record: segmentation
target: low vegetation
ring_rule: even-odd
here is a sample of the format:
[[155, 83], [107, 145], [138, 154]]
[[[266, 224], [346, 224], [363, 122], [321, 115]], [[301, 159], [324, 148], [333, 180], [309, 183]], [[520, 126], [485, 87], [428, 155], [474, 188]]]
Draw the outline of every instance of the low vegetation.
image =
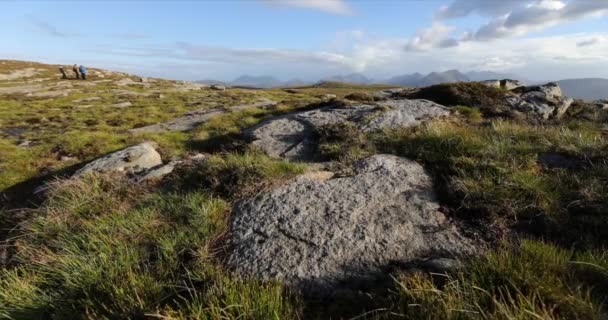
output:
[[[380, 88], [326, 83], [316, 87], [293, 88], [291, 93], [278, 89], [254, 91], [234, 89], [223, 92], [204, 90], [164, 93], [162, 100], [156, 96], [127, 98], [135, 107], [117, 110], [108, 105], [125, 100], [109, 90], [116, 88], [102, 82], [64, 98], [40, 99], [19, 95], [0, 98], [0, 190], [10, 190], [35, 178], [51, 179], [107, 152], [145, 140], [157, 141], [164, 159], [195, 152], [211, 153], [204, 162], [188, 162], [160, 183], [136, 184], [114, 177], [92, 174], [80, 180], [60, 179], [52, 183], [41, 203], [13, 203], [0, 210], [3, 238], [0, 278], [0, 319], [349, 319], [607, 319], [608, 287], [608, 133], [601, 120], [580, 118], [542, 125], [494, 117], [501, 114], [492, 100], [479, 100], [479, 87], [456, 87], [457, 93], [440, 86], [416, 93], [422, 98], [439, 97], [437, 102], [451, 106], [460, 116], [431, 122], [417, 128], [365, 134], [348, 123], [326, 127], [317, 132], [319, 143], [318, 156], [346, 175], [355, 161], [375, 153], [389, 153], [419, 160], [434, 177], [444, 212], [470, 226], [471, 232], [493, 244], [484, 255], [465, 262], [460, 269], [444, 274], [430, 274], [413, 269], [395, 271], [391, 285], [355, 295], [351, 294], [322, 303], [282, 284], [239, 277], [223, 267], [224, 237], [232, 203], [284, 183], [309, 169], [309, 165], [275, 160], [246, 145], [239, 132], [271, 116], [321, 106], [319, 95], [334, 94], [341, 98], [352, 93], [374, 92]], [[127, 129], [166, 120], [190, 110], [236, 105], [255, 101], [259, 96], [281, 102], [273, 108], [252, 108], [222, 114], [192, 131], [132, 135]], [[85, 109], [77, 108], [74, 100], [95, 95], [101, 97]], [[153, 85], [164, 91], [174, 84], [162, 81]], [[485, 97], [498, 97], [503, 92], [495, 90]], [[30, 147], [17, 146], [25, 140], [33, 142]], [[139, 86], [126, 89], [144, 93]]]

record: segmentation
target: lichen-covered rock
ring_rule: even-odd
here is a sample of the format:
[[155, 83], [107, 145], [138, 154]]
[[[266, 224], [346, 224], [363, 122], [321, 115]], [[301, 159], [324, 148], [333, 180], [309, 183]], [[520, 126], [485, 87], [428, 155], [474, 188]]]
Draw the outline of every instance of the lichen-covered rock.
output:
[[561, 118], [567, 111], [574, 101], [573, 99], [564, 97], [562, 93], [561, 89], [557, 83], [550, 83], [543, 85], [517, 88], [514, 92], [520, 94], [518, 95], [514, 94], [506, 98], [511, 107], [519, 111], [525, 112], [529, 114], [534, 114], [539, 116], [545, 120], [552, 118]]
[[391, 100], [379, 103], [380, 106], [389, 107], [388, 111], [382, 113], [370, 121], [364, 128], [365, 131], [374, 131], [386, 129], [405, 128], [419, 125], [421, 121], [449, 116], [450, 112], [449, 109], [443, 106], [427, 100]]
[[145, 142], [140, 144], [126, 148], [99, 158], [86, 165], [75, 173], [73, 177], [78, 177], [91, 172], [104, 173], [120, 172], [123, 173], [139, 173], [158, 166], [162, 164], [162, 160], [160, 155], [155, 149], [155, 145], [150, 142]]
[[295, 285], [329, 288], [339, 284], [343, 280], [364, 278], [382, 274], [386, 267], [394, 263], [405, 263], [431, 257], [452, 257], [476, 253], [478, 249], [472, 240], [467, 238], [440, 212], [431, 179], [422, 166], [411, 160], [390, 155], [375, 155], [356, 164], [354, 176], [330, 179], [297, 179], [289, 184], [237, 203], [231, 216], [228, 242], [230, 251], [227, 261], [228, 265], [240, 274], [265, 279], [281, 279]]

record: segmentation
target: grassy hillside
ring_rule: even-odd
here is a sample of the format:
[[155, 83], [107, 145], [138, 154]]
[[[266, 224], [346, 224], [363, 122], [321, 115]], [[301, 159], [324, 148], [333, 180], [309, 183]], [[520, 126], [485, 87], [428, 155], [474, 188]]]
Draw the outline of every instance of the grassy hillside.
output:
[[[238, 277], [224, 267], [225, 236], [232, 203], [281, 184], [314, 167], [308, 164], [274, 160], [246, 145], [237, 132], [271, 116], [313, 107], [325, 93], [342, 97], [352, 93], [373, 92], [386, 87], [336, 84], [296, 88], [291, 91], [231, 89], [224, 92], [202, 88], [183, 90], [183, 83], [150, 78], [148, 84], [116, 85], [119, 80], [129, 77], [139, 84], [139, 77], [116, 73], [92, 72], [88, 81], [58, 80], [57, 66], [9, 61], [0, 62], [0, 75], [28, 68], [41, 69], [30, 77], [0, 81], [0, 88], [38, 84], [48, 87], [72, 85], [67, 96], [47, 98], [16, 94], [0, 94], [0, 188], [8, 195], [55, 176], [66, 174], [97, 156], [145, 140], [157, 141], [164, 159], [200, 151], [209, 154], [208, 161], [187, 163], [160, 183], [132, 184], [127, 179], [93, 174], [80, 180], [58, 179], [39, 202], [6, 202], [0, 209], [2, 236], [0, 279], [0, 319], [478, 319], [607, 319], [608, 285], [608, 131], [601, 121], [569, 119], [539, 124], [519, 120], [482, 117], [479, 109], [459, 105], [455, 117], [430, 122], [418, 128], [369, 133], [356, 132], [348, 123], [319, 131], [320, 153], [335, 170], [347, 175], [355, 161], [373, 153], [389, 153], [418, 160], [433, 175], [443, 211], [489, 243], [488, 252], [465, 261], [463, 267], [448, 273], [434, 274], [413, 269], [391, 271], [394, 281], [365, 291], [344, 293], [326, 301], [307, 296], [280, 282]], [[128, 129], [169, 119], [193, 110], [231, 106], [258, 101], [261, 97], [281, 102], [269, 109], [251, 108], [227, 112], [187, 133], [131, 134]], [[119, 109], [112, 104], [129, 101], [133, 106]], [[101, 98], [86, 102], [73, 101], [93, 97]]]

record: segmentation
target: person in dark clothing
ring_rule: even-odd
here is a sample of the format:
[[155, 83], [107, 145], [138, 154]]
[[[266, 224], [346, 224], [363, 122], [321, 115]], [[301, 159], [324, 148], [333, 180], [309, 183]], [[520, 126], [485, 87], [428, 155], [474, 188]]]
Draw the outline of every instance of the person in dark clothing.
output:
[[86, 68], [82, 65], [80, 65], [79, 69], [81, 76], [82, 80], [86, 80], [86, 72], [87, 74]]
[[76, 79], [80, 79], [80, 74], [79, 76], [78, 68], [76, 64], [74, 64], [72, 69], [75, 74], [76, 78]]
[[65, 72], [64, 66], [60, 66], [60, 68], [59, 69], [62, 75], [62, 78], [60, 79], [67, 79], [67, 76]]

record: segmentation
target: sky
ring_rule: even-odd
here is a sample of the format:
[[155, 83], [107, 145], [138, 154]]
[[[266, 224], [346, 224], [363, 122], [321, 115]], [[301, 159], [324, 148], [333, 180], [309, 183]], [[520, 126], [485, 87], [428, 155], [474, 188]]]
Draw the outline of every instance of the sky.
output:
[[298, 79], [308, 81], [335, 75], [361, 73], [376, 80], [416, 72], [424, 73], [454, 69], [462, 71], [491, 71], [517, 74], [523, 78], [537, 80], [550, 80], [587, 77], [608, 77], [608, 0], [214, 0], [184, 1], [109, 1], [0, 1], [0, 59], [27, 60], [70, 65], [75, 63], [149, 76], [188, 80], [210, 79], [228, 81], [244, 74], [273, 76], [283, 80]]

